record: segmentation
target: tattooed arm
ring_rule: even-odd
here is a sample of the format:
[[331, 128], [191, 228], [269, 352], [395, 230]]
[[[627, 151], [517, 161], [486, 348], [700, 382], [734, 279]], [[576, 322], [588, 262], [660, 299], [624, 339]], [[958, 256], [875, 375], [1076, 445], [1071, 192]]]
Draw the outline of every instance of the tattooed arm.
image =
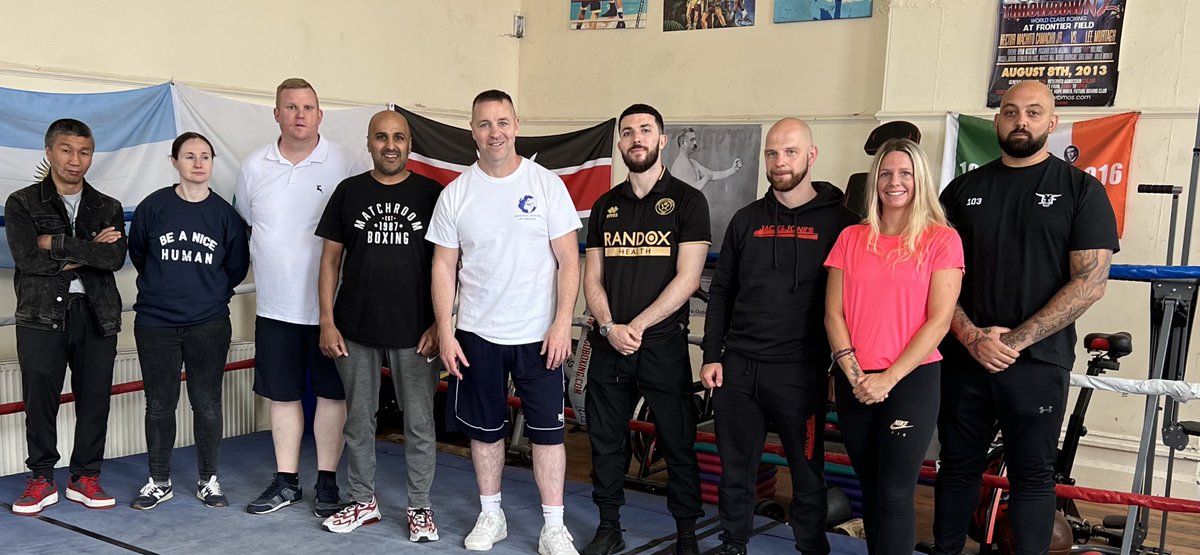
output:
[[1009, 347], [1020, 351], [1059, 331], [1073, 322], [1104, 295], [1113, 252], [1109, 249], [1095, 249], [1091, 250], [1071, 251], [1070, 256], [1071, 279], [1051, 298], [1049, 302], [1028, 319], [1012, 330], [1002, 334], [1000, 340]]
[[994, 373], [1003, 371], [1017, 359], [1019, 352], [1001, 341], [1001, 335], [1011, 330], [1001, 326], [977, 327], [968, 317], [960, 304], [956, 304], [950, 327], [950, 331], [967, 349], [971, 356], [990, 372]]

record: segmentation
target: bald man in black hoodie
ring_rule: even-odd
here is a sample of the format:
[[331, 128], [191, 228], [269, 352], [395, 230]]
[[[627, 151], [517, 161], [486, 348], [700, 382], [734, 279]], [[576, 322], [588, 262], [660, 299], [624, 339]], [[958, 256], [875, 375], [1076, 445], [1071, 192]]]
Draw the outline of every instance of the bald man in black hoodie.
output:
[[704, 336], [701, 378], [705, 386], [712, 389], [722, 473], [719, 494], [719, 510], [722, 523], [722, 555], [744, 554], [751, 534], [757, 471], [769, 424], [777, 432], [788, 458], [793, 487], [789, 518], [798, 550], [806, 555], [824, 555], [831, 551], [824, 533], [826, 510], [823, 435], [828, 387], [829, 347], [823, 322], [827, 271], [822, 265], [842, 229], [859, 221], [857, 216], [842, 206], [843, 192], [830, 183], [812, 181], [808, 171], [818, 155], [809, 126], [800, 119], [786, 118], [774, 124], [767, 134], [764, 152], [770, 189], [762, 198], [737, 211], [729, 225], [711, 286]]

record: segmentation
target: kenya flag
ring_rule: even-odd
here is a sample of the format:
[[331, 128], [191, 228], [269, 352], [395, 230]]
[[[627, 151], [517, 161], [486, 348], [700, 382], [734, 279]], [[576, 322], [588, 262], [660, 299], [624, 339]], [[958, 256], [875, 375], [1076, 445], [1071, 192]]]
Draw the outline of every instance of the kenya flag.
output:
[[[517, 136], [516, 149], [519, 154], [536, 162], [562, 178], [581, 217], [587, 217], [595, 200], [610, 189], [611, 181], [613, 137], [615, 118], [586, 129], [557, 135], [531, 137]], [[451, 126], [423, 117], [397, 106], [395, 109], [408, 119], [413, 134], [409, 168], [446, 186], [478, 159], [478, 155], [475, 143], [469, 130]]]
[[[1061, 122], [1047, 140], [1048, 152], [1095, 176], [1104, 185], [1116, 217], [1118, 236], [1123, 233], [1129, 167], [1135, 128], [1139, 113], [1130, 112], [1096, 119], [1073, 122]], [[955, 177], [1000, 157], [1001, 153], [992, 120], [948, 112], [941, 187], [943, 188]]]

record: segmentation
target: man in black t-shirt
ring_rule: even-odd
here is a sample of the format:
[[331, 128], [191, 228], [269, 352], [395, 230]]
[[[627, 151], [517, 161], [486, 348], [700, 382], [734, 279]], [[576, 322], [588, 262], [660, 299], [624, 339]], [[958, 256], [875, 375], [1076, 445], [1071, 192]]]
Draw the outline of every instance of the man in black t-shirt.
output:
[[601, 523], [583, 555], [607, 555], [625, 549], [619, 519], [627, 461], [624, 453], [628, 424], [639, 391], [653, 413], [658, 448], [664, 453], [668, 465], [667, 504], [677, 524], [676, 554], [699, 554], [695, 532], [696, 519], [702, 515], [698, 463], [693, 447], [695, 429], [692, 374], [687, 345], [688, 298], [696, 291], [711, 240], [708, 205], [702, 193], [670, 175], [658, 157], [667, 140], [661, 114], [651, 106], [636, 103], [620, 114], [618, 147], [630, 172], [628, 179], [599, 198], [591, 208], [583, 283], [587, 305], [599, 325], [588, 334], [592, 350], [585, 400], [592, 453], [594, 501], [599, 507]]
[[322, 352], [334, 360], [346, 391], [347, 417], [344, 429], [347, 450], [349, 493], [353, 503], [324, 521], [323, 526], [332, 532], [346, 532], [381, 519], [375, 494], [375, 435], [381, 365], [390, 368], [397, 399], [403, 406], [408, 480], [408, 528], [411, 541], [431, 541], [439, 539], [428, 498], [435, 467], [436, 445], [433, 401], [440, 370], [431, 296], [432, 246], [425, 241], [425, 234], [442, 187], [436, 182], [405, 169], [411, 146], [411, 130], [405, 118], [395, 111], [382, 111], [370, 119], [368, 145], [375, 169], [343, 180], [332, 195], [315, 232], [325, 239], [319, 273], [320, 345]]
[[1042, 554], [1048, 549], [1056, 504], [1054, 475], [1057, 441], [1064, 414], [1076, 338], [1073, 322], [1103, 296], [1111, 258], [1119, 250], [1114, 213], [1102, 185], [1095, 178], [1048, 153], [1045, 140], [1058, 124], [1052, 92], [1041, 82], [1027, 81], [1013, 86], [1004, 96], [994, 123], [1002, 151], [1001, 158], [955, 179], [940, 196], [948, 217], [963, 239], [966, 271], [951, 330], [941, 349], [944, 356], [939, 436], [942, 447], [935, 497], [934, 554], [957, 554], [962, 551], [968, 520], [978, 501], [986, 454], [998, 423], [1003, 436], [1011, 490], [1009, 511], [1017, 554]]

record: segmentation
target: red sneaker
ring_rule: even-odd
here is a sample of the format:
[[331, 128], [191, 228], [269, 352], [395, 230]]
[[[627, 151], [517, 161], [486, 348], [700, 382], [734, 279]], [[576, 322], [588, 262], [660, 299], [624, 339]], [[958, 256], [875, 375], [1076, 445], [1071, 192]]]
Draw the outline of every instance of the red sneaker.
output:
[[74, 477], [69, 481], [66, 493], [67, 499], [80, 503], [89, 508], [98, 509], [107, 509], [115, 506], [115, 499], [104, 491], [99, 482], [99, 475], [95, 476], [84, 476]]
[[22, 495], [12, 505], [13, 514], [34, 516], [40, 513], [42, 509], [58, 502], [58, 491], [53, 480], [48, 480], [43, 476], [28, 478], [26, 487]]

